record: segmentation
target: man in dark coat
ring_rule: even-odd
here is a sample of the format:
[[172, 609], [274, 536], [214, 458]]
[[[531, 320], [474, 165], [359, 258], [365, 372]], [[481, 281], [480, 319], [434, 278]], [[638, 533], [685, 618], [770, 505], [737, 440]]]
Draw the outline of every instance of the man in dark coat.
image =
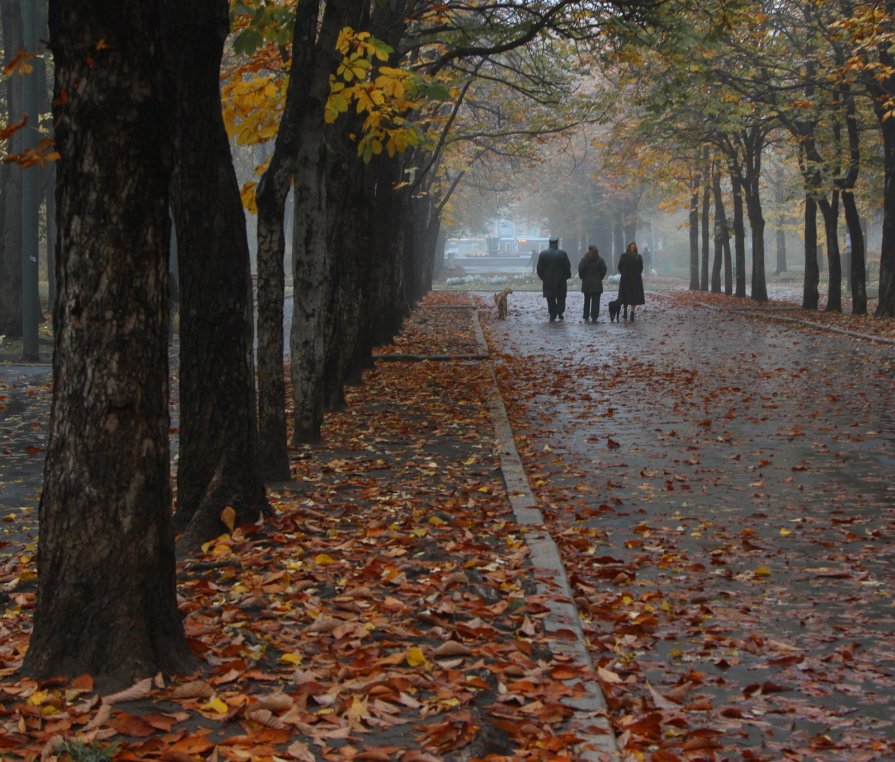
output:
[[567, 291], [567, 281], [571, 276], [571, 264], [567, 253], [559, 247], [559, 238], [550, 238], [548, 248], [539, 253], [537, 267], [537, 273], [543, 284], [542, 292], [547, 301], [550, 323], [557, 319], [564, 320], [564, 315]]

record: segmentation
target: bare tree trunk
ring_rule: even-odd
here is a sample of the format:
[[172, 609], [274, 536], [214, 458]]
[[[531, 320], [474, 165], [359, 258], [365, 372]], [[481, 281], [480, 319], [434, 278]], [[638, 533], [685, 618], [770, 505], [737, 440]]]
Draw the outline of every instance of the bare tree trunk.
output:
[[817, 309], [819, 304], [819, 294], [818, 290], [819, 276], [817, 250], [817, 202], [810, 193], [806, 193], [805, 202], [804, 230], [805, 252], [805, 268], [803, 286], [803, 295], [802, 308], [807, 309]]
[[733, 202], [733, 228], [735, 253], [734, 257], [735, 265], [735, 296], [740, 297], [746, 297], [745, 276], [746, 263], [745, 250], [745, 231], [742, 192], [742, 183], [739, 173], [731, 165], [730, 169], [731, 191]]
[[821, 211], [824, 221], [826, 248], [829, 274], [827, 303], [824, 312], [841, 312], [841, 278], [842, 280], [840, 253], [838, 239], [838, 191], [834, 191], [830, 202], [825, 196], [818, 199], [818, 205]]
[[842, 194], [843, 207], [851, 245], [851, 259], [850, 264], [851, 276], [852, 314], [862, 315], [867, 313], [866, 276], [865, 266], [866, 252], [864, 236], [857, 207], [852, 190], [844, 190]]
[[[44, 484], [39, 510], [38, 589], [34, 628], [22, 671], [38, 679], [91, 673], [105, 689], [124, 685], [162, 670], [184, 673], [192, 664], [176, 602], [174, 542], [170, 510], [166, 305], [168, 226], [167, 122], [158, 59], [158, 9], [152, 1], [119, 0], [116, 5], [56, 0], [50, 10], [57, 94], [77, 92], [77, 98], [55, 100], [60, 242], [59, 291], [55, 313], [54, 387]], [[96, 40], [108, 42], [98, 51]]]
[[252, 309], [249, 255], [244, 215], [221, 110], [218, 78], [223, 46], [229, 27], [228, 0], [205, 0], [184, 6], [176, 0], [161, 0], [164, 54], [170, 84], [174, 150], [172, 202], [176, 224], [181, 308], [180, 341], [180, 395], [181, 415], [176, 524], [185, 530], [186, 545], [193, 546], [228, 530], [220, 515], [226, 506], [236, 510], [236, 525], [254, 523], [270, 511], [257, 465], [257, 419], [252, 352]]
[[714, 257], [712, 265], [711, 286], [712, 292], [721, 293], [721, 270], [726, 245], [727, 259], [729, 264], [730, 253], [726, 217], [723, 204], [723, 197], [721, 192], [720, 171], [717, 165], [713, 165], [712, 174], [712, 189], [714, 201]]
[[699, 200], [700, 180], [697, 174], [692, 183], [689, 213], [690, 271], [690, 279], [689, 290], [694, 291], [700, 290], [699, 271]]
[[333, 264], [328, 250], [326, 162], [328, 148], [325, 143], [324, 109], [328, 91], [328, 73], [334, 70], [338, 59], [335, 44], [340, 29], [345, 26], [355, 10], [344, 3], [326, 4], [319, 34], [318, 54], [315, 59], [327, 77], [314, 78], [315, 90], [309, 95], [308, 106], [300, 118], [294, 194], [293, 270], [295, 299], [290, 342], [294, 422], [293, 444], [319, 441], [326, 400], [325, 382], [333, 303]]
[[[0, 249], [0, 335], [21, 337], [23, 328], [23, 298], [22, 289], [23, 279], [21, 255], [22, 247], [22, 168], [16, 164], [2, 165], [0, 176], [3, 181], [4, 204], [2, 226], [2, 245]], [[3, 46], [10, 56], [24, 46], [20, 0], [0, 0], [0, 19], [3, 31]], [[21, 76], [8, 76], [6, 85], [7, 107], [7, 123], [11, 124], [19, 121], [23, 112], [23, 84]], [[21, 134], [17, 133], [10, 138], [10, 149], [13, 154], [22, 150]]]
[[711, 173], [708, 155], [708, 149], [705, 148], [703, 154], [701, 186], [702, 200], [701, 227], [702, 236], [700, 278], [699, 290], [707, 291], [709, 287], [709, 268], [710, 234], [709, 229], [710, 219]]
[[285, 206], [294, 173], [298, 139], [298, 119], [306, 107], [305, 96], [313, 91], [314, 57], [320, 4], [318, 0], [301, 3], [296, 12], [292, 49], [293, 57], [285, 107], [271, 160], [257, 188], [256, 197], [258, 210], [257, 237], [258, 346], [257, 351], [259, 410], [259, 458], [262, 477], [272, 480], [287, 480], [290, 475], [287, 443], [286, 394], [284, 370], [284, 337], [283, 332], [285, 285], [284, 261], [285, 253]]

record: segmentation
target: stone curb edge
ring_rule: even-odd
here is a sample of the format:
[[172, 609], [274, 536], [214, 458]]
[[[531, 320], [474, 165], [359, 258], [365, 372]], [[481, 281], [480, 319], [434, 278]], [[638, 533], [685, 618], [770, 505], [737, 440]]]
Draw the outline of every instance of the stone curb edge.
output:
[[[764, 311], [745, 308], [733, 308], [729, 311], [742, 313], [757, 317], [780, 322], [793, 323], [825, 331], [862, 339], [871, 342], [888, 346], [895, 346], [895, 340], [887, 338], [841, 328], [811, 321], [806, 319], [789, 317], [768, 313]], [[727, 311], [725, 308], [699, 301], [700, 306], [717, 311]]]
[[[593, 762], [620, 762], [621, 758], [607, 714], [605, 698], [595, 676], [583, 629], [557, 546], [545, 526], [516, 447], [512, 430], [492, 365], [491, 371], [493, 382], [488, 399], [498, 447], [501, 469], [510, 502], [517, 522], [523, 530], [523, 535], [530, 552], [538, 593], [549, 597], [549, 612], [543, 620], [546, 632], [555, 636], [550, 645], [553, 652], [564, 657], [582, 672], [583, 678], [567, 681], [571, 685], [578, 684], [583, 690], [580, 696], [562, 702], [575, 712], [567, 723], [567, 729], [578, 736], [577, 759]], [[470, 307], [478, 343], [483, 354], [489, 351], [480, 321], [478, 308]]]

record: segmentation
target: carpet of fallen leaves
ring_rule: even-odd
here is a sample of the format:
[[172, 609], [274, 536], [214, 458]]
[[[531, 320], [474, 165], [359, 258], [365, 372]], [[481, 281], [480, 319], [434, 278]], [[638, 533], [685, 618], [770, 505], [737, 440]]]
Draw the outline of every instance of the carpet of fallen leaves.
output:
[[[575, 736], [563, 729], [570, 712], [562, 701], [578, 692], [575, 670], [549, 652], [541, 630], [546, 603], [534, 594], [527, 549], [512, 516], [500, 475], [486, 393], [494, 378], [488, 364], [470, 361], [376, 363], [358, 387], [347, 389], [347, 407], [326, 417], [323, 445], [293, 450], [293, 482], [270, 495], [277, 518], [263, 527], [240, 527], [210, 543], [179, 567], [178, 592], [187, 635], [202, 667], [193, 675], [147, 678], [120, 694], [99, 696], [89, 676], [38, 684], [16, 674], [25, 650], [34, 595], [35, 570], [30, 548], [9, 536], [0, 576], [6, 597], [0, 629], [0, 757], [5, 760], [61, 759], [63, 738], [116, 749], [115, 760], [371, 760], [574, 759]], [[469, 296], [432, 294], [409, 319], [397, 344], [399, 351], [417, 355], [478, 353]], [[8, 402], [18, 390], [3, 389]]]
[[895, 351], [892, 346], [768, 318], [773, 310], [810, 322], [828, 321], [849, 332], [891, 337], [892, 321], [802, 311], [784, 303], [762, 305], [710, 294], [649, 295], [635, 322], [584, 324], [578, 318], [581, 295], [570, 294], [565, 323], [547, 324], [544, 302], [535, 295], [515, 295], [508, 321], [487, 323], [492, 351], [499, 356], [498, 378], [528, 475], [562, 553], [621, 747], [629, 759], [656, 762], [831, 760], [838, 762], [895, 759], [895, 571], [895, 515], [890, 478], [895, 457]]

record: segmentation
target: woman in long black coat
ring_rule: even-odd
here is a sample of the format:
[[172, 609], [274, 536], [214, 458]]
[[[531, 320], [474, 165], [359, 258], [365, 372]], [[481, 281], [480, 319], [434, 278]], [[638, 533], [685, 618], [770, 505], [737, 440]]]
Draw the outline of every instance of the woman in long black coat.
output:
[[630, 318], [633, 322], [636, 306], [645, 304], [644, 290], [642, 277], [643, 267], [643, 260], [638, 251], [636, 243], [632, 241], [628, 245], [624, 253], [620, 256], [617, 267], [621, 277], [619, 284], [618, 299], [621, 303], [623, 310], [623, 319], [628, 319], [628, 307], [631, 307]]
[[582, 282], [582, 291], [584, 295], [583, 319], [586, 323], [590, 317], [595, 323], [598, 319], [600, 308], [600, 298], [603, 291], [603, 286], [602, 282], [607, 272], [607, 267], [605, 262], [599, 254], [596, 245], [590, 245], [586, 253], [579, 263], [578, 268], [578, 274]]

